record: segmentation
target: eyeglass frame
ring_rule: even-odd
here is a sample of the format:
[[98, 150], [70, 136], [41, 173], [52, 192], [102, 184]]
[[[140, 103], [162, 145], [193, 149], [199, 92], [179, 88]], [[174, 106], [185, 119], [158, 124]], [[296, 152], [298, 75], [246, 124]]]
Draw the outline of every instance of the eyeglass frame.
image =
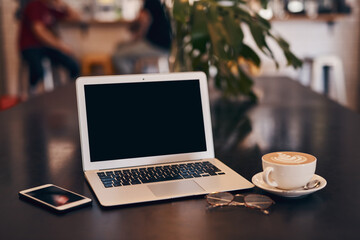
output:
[[[254, 193], [246, 194], [235, 194], [235, 195], [229, 192], [212, 192], [214, 193], [210, 193], [205, 196], [207, 203], [212, 207], [234, 206], [244, 206], [253, 209], [257, 209], [261, 211], [263, 213], [267, 215], [270, 213], [268, 209], [273, 205], [275, 204], [275, 201], [269, 197], [265, 195], [259, 194], [252, 194]], [[270, 200], [270, 204], [268, 207], [264, 208], [253, 206], [247, 204], [245, 198], [247, 196], [259, 196], [264, 197]], [[221, 204], [223, 203], [216, 204], [209, 202], [208, 197], [213, 194], [218, 194], [221, 193], [229, 194], [233, 197], [232, 198], [229, 202], [225, 203]], [[241, 197], [244, 199], [243, 203], [236, 201], [233, 200], [237, 197]], [[231, 203], [235, 203], [236, 204], [231, 204]]]

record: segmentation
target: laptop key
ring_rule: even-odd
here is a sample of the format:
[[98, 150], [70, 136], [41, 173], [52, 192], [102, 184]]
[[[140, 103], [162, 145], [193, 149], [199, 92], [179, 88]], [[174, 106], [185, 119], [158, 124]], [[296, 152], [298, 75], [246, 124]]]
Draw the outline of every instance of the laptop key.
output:
[[146, 183], [150, 183], [152, 181], [147, 180], [149, 179], [143, 178], [141, 180], [140, 178], [141, 182], [145, 184]]
[[186, 175], [182, 177], [186, 178], [184, 179], [192, 178], [194, 177], [190, 175]]
[[113, 179], [109, 178], [111, 179], [102, 179], [100, 180], [104, 183], [111, 182], [112, 184]]
[[108, 177], [104, 177], [99, 179], [102, 181], [110, 181], [113, 179]]
[[138, 180], [133, 180], [135, 181], [131, 181], [132, 186], [133, 185], [140, 184], [142, 183]]
[[183, 178], [181, 175], [176, 175], [178, 176], [174, 176], [173, 179], [174, 180], [184, 179]]

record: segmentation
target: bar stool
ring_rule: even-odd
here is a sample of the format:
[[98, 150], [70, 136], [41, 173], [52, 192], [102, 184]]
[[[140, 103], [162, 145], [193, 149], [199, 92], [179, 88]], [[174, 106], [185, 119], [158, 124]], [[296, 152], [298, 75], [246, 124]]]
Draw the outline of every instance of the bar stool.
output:
[[55, 82], [54, 77], [55, 79], [54, 73], [55, 75], [53, 67], [49, 59], [45, 58], [46, 59], [43, 59], [42, 63], [44, 70], [44, 80], [43, 78], [44, 83], [44, 87], [45, 91], [52, 91], [55, 87]]
[[[18, 76], [19, 82], [19, 93], [20, 97], [22, 100], [26, 100], [32, 93], [30, 93], [29, 80], [27, 76], [28, 76], [28, 67], [25, 61], [21, 58], [20, 57], [19, 70]], [[44, 77], [43, 81], [44, 87], [44, 91], [52, 91], [55, 87], [55, 76], [54, 69], [52, 65], [50, 60], [46, 58], [45, 57], [42, 61], [42, 65], [44, 69]]]
[[[310, 81], [310, 87], [315, 91], [323, 94], [328, 95], [333, 99], [344, 105], [348, 104], [347, 103], [347, 98], [344, 73], [342, 61], [338, 56], [332, 55], [324, 55], [313, 58], [306, 58], [304, 62], [310, 64], [310, 74], [311, 72]], [[330, 72], [333, 72], [332, 76], [330, 76]], [[334, 91], [329, 91], [332, 89]]]
[[[93, 75], [95, 71], [95, 76], [96, 75], [103, 75], [103, 74], [107, 75], [111, 75], [113, 74], [113, 70], [112, 61], [110, 56], [106, 54], [88, 54], [84, 56], [83, 56], [81, 62], [82, 60], [82, 74], [85, 75]], [[98, 68], [99, 68], [100, 66], [101, 70], [99, 70], [93, 71]]]

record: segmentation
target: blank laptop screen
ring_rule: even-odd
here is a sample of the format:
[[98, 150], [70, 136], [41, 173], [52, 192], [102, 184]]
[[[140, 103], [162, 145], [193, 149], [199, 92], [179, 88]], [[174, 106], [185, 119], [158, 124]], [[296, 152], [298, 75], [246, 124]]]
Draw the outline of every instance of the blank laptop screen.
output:
[[176, 154], [206, 151], [206, 145], [199, 79], [183, 81], [170, 81], [114, 84], [107, 84], [85, 85], [86, 111], [87, 117], [90, 157], [92, 162], [120, 159]]

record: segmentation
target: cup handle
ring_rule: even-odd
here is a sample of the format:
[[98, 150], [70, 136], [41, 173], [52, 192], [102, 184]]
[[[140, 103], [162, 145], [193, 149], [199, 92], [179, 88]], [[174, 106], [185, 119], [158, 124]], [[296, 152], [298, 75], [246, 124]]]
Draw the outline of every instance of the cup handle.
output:
[[275, 181], [271, 181], [269, 177], [270, 173], [274, 170], [272, 167], [267, 167], [263, 172], [263, 181], [270, 186], [274, 187], [278, 187], [278, 185]]

